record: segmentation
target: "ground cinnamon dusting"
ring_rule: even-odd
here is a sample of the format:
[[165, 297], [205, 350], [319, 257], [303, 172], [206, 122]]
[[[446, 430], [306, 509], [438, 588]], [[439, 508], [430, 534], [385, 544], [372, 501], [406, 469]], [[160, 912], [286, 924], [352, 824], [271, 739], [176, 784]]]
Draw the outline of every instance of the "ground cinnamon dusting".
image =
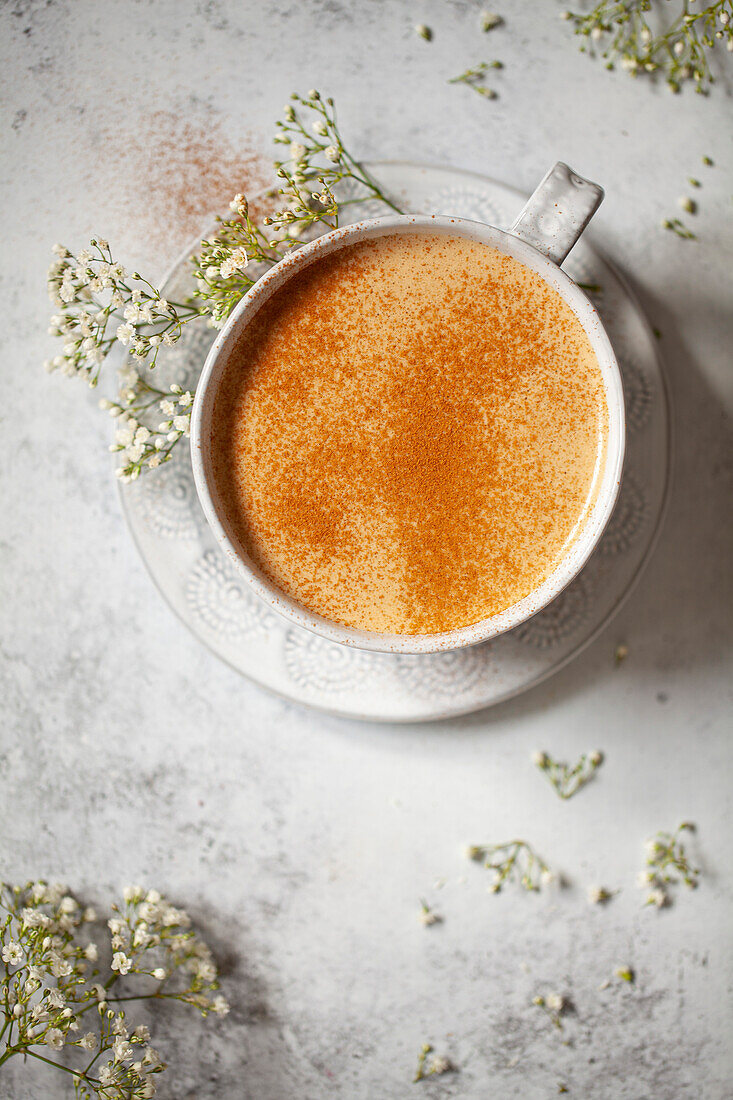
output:
[[104, 190], [109, 209], [104, 223], [115, 225], [115, 210], [127, 216], [129, 227], [126, 235], [135, 243], [139, 237], [148, 251], [152, 247], [169, 259], [175, 257], [188, 242], [210, 228], [215, 216], [227, 212], [232, 195], [241, 192], [251, 197], [271, 183], [272, 167], [260, 151], [260, 141], [245, 133], [230, 134], [216, 117], [188, 119], [180, 113], [158, 110], [138, 119], [133, 128], [123, 123], [97, 135], [97, 143], [104, 151], [104, 157], [94, 170], [114, 173]]
[[400, 234], [346, 248], [292, 278], [262, 309], [230, 361], [215, 407], [214, 452], [216, 480], [234, 536], [280, 587], [313, 610], [346, 625], [404, 634], [435, 633], [476, 622], [513, 604], [536, 588], [561, 558], [590, 502], [606, 425], [601, 374], [587, 337], [571, 310], [537, 275], [492, 248], [450, 236]]

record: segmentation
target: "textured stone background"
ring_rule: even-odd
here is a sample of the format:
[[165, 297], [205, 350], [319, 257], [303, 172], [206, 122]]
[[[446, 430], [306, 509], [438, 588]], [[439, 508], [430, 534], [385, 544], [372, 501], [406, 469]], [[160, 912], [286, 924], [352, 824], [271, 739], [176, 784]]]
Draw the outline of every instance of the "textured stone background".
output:
[[[47, 873], [101, 906], [128, 880], [155, 885], [191, 911], [223, 959], [232, 1015], [203, 1023], [179, 1011], [156, 1022], [156, 1044], [173, 1064], [161, 1094], [179, 1100], [400, 1099], [409, 1096], [537, 1099], [555, 1095], [559, 1080], [583, 1100], [725, 1100], [732, 1091], [730, 552], [731, 270], [731, 101], [721, 86], [709, 100], [649, 88], [580, 56], [552, 1], [505, 2], [506, 27], [484, 40], [476, 31], [479, 3], [204, 0], [14, 2], [0, 8], [3, 91], [0, 199], [4, 333], [2, 404], [2, 731], [0, 735], [0, 861], [10, 881]], [[44, 280], [50, 243], [81, 244], [95, 231], [111, 238], [123, 260], [158, 275], [228, 192], [264, 178], [273, 122], [291, 90], [314, 86], [335, 96], [350, 144], [367, 158], [409, 157], [484, 171], [529, 190], [553, 160], [563, 158], [608, 189], [596, 230], [623, 265], [659, 329], [676, 411], [675, 477], [669, 519], [653, 559], [630, 604], [587, 652], [548, 684], [487, 714], [424, 728], [360, 726], [296, 709], [246, 683], [200, 647], [160, 601], [125, 531], [105, 454], [108, 424], [83, 386], [43, 374], [39, 363], [50, 353]], [[644, 909], [634, 880], [646, 835], [687, 818], [698, 821], [702, 886], [662, 913]], [[462, 842], [528, 836], [573, 885], [559, 896], [488, 895], [483, 872], [461, 860]], [[566, 759], [598, 746], [608, 755], [597, 783], [562, 805], [528, 762], [538, 746]], [[680, 242], [658, 228], [693, 174], [704, 178], [697, 244]], [[66, 1082], [11, 1062], [0, 1082], [2, 1100], [65, 1097]], [[444, 80], [474, 62], [495, 56], [506, 61], [490, 104]], [[418, 1047], [428, 1039], [456, 1060], [459, 1074], [411, 1086]], [[529, 1004], [534, 993], [566, 993], [576, 1006], [561, 1038]], [[628, 961], [638, 972], [637, 986], [597, 990], [614, 967]], [[623, 889], [605, 910], [590, 909], [584, 895], [591, 882]], [[420, 895], [436, 903], [446, 922], [425, 930], [416, 921]], [[623, 639], [631, 650], [626, 664], [614, 669], [613, 647]], [[435, 28], [429, 46], [413, 34], [417, 20]]]

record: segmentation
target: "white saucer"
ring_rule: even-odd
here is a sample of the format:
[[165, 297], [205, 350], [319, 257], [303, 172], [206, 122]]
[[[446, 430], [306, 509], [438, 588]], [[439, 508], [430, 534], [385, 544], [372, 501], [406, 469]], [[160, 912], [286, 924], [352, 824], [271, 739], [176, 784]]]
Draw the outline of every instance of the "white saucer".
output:
[[[251, 592], [215, 542], [207, 526], [195, 492], [188, 450], [180, 444], [173, 462], [120, 489], [126, 521], [147, 568], [170, 606], [202, 642], [238, 671], [283, 697], [340, 715], [376, 721], [423, 721], [458, 715], [490, 706], [528, 689], [563, 666], [592, 640], [628, 595], [650, 553], [661, 520], [667, 489], [670, 438], [667, 400], [654, 337], [638, 305], [612, 265], [583, 238], [563, 266], [579, 282], [599, 285], [603, 290], [593, 296], [621, 363], [627, 404], [627, 454], [624, 481], [616, 509], [601, 542], [580, 576], [546, 609], [518, 629], [491, 642], [452, 653], [414, 656], [369, 654], [333, 644], [287, 622], [264, 606]], [[525, 198], [515, 190], [473, 173], [392, 162], [368, 165], [383, 187], [408, 212], [451, 214], [506, 227], [522, 206]], [[163, 384], [194, 385], [215, 334], [202, 323], [192, 325], [155, 371]], [[188, 257], [181, 257], [163, 286], [166, 297], [181, 301], [192, 289]], [[354, 207], [354, 220], [384, 213], [381, 204], [368, 202]]]

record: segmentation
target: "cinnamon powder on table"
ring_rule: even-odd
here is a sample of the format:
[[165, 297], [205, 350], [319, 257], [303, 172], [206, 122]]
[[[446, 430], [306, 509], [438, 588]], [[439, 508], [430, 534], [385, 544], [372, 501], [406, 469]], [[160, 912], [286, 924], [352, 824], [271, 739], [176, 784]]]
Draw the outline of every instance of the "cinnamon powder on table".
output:
[[[108, 204], [104, 217], [107, 235], [124, 239], [130, 247], [141, 247], [149, 257], [151, 247], [165, 263], [171, 261], [188, 242], [208, 229], [217, 214], [224, 214], [233, 195], [240, 192], [252, 197], [271, 183], [272, 166], [260, 149], [260, 141], [245, 133], [233, 137], [225, 131], [223, 123], [216, 118], [206, 121], [187, 119], [174, 112], [160, 110], [143, 116], [132, 129], [108, 125], [94, 140], [105, 149], [105, 159], [94, 171], [113, 171], [110, 180], [104, 184], [105, 199]], [[99, 189], [97, 175], [88, 186]], [[122, 228], [115, 227], [114, 222], [122, 223]]]

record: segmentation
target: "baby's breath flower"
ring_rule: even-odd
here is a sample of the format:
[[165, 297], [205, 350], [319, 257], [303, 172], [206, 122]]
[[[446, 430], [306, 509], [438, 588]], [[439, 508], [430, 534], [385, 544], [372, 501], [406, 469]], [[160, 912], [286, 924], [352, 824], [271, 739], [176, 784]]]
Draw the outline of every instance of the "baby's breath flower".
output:
[[[598, 50], [610, 70], [619, 59], [621, 67], [633, 76], [642, 74], [663, 75], [671, 92], [677, 94], [685, 82], [692, 82], [698, 93], [706, 95], [713, 80], [708, 59], [718, 40], [725, 39], [727, 47], [733, 49], [733, 34], [729, 14], [730, 0], [722, 0], [688, 11], [687, 4], [677, 18], [665, 20], [655, 34], [646, 19], [651, 7], [649, 0], [599, 0], [588, 13], [563, 12], [563, 18], [573, 22], [575, 34], [580, 37], [580, 50], [595, 56]], [[716, 18], [722, 29], [714, 32]]]
[[645, 846], [647, 870], [639, 876], [641, 886], [651, 887], [647, 895], [646, 904], [661, 908], [670, 903], [669, 887], [682, 882], [692, 889], [698, 885], [699, 870], [692, 865], [687, 855], [682, 837], [685, 832], [694, 832], [694, 826], [686, 820], [680, 824], [674, 833], [660, 833], [646, 841]]
[[501, 16], [495, 13], [484, 11], [481, 16], [481, 28], [484, 33], [489, 32], [502, 24], [503, 20]]
[[3, 963], [7, 963], [11, 966], [16, 966], [23, 961], [23, 949], [20, 944], [14, 943], [12, 940], [2, 948], [1, 954]]
[[133, 946], [138, 947], [143, 947], [147, 946], [151, 939], [145, 922], [141, 921], [138, 925], [134, 932], [132, 940]]
[[568, 1006], [565, 997], [557, 993], [550, 993], [545, 996], [537, 995], [532, 998], [532, 1005], [543, 1009], [555, 1027], [562, 1029], [562, 1024], [561, 1017]]
[[51, 960], [50, 970], [54, 977], [61, 978], [68, 976], [72, 973], [73, 968], [71, 962], [53, 954], [50, 956]]
[[132, 961], [122, 952], [118, 951], [114, 953], [111, 964], [111, 969], [117, 971], [123, 975], [128, 973], [132, 966]]
[[[81, 376], [92, 385], [97, 384], [101, 367], [113, 346], [118, 342], [125, 346], [131, 344], [135, 355], [155, 367], [158, 346], [166, 335], [180, 336], [183, 324], [200, 315], [200, 308], [186, 305], [172, 306], [166, 302], [167, 311], [161, 320], [158, 309], [159, 295], [147, 282], [142, 287], [129, 284], [141, 280], [139, 275], [128, 276], [121, 264], [110, 262], [108, 244], [104, 252], [95, 237], [89, 249], [82, 249], [76, 257], [64, 248], [64, 260], [51, 265], [48, 276], [50, 297], [62, 310], [53, 318], [52, 331], [64, 338], [64, 355], [48, 361], [49, 367], [69, 376]], [[149, 332], [146, 327], [156, 321], [163, 326], [159, 332]]]
[[422, 925], [427, 927], [437, 923], [441, 923], [442, 919], [427, 903], [425, 900], [421, 899], [421, 907], [419, 913], [419, 919]]
[[[211, 1010], [223, 1015], [229, 1007], [219, 993], [216, 969], [210, 950], [189, 928], [188, 914], [164, 900], [158, 892], [133, 887], [125, 890], [125, 918], [116, 909], [108, 923], [113, 936], [120, 936], [134, 945], [114, 954], [106, 985], [86, 980], [87, 959], [97, 961], [96, 944], [79, 942], [75, 937], [88, 927], [97, 914], [80, 908], [74, 896], [57, 884], [29, 883], [25, 888], [0, 886], [0, 907], [8, 916], [0, 922], [0, 946], [7, 956], [15, 960], [17, 944], [23, 956], [37, 961], [17, 973], [25, 976], [17, 982], [0, 968], [0, 1033], [8, 1040], [1, 1061], [41, 1042], [54, 1052], [66, 1048], [71, 1059], [75, 1049], [86, 1052], [97, 1049], [110, 1060], [91, 1072], [73, 1069], [79, 1094], [91, 1100], [92, 1095], [112, 1100], [111, 1089], [124, 1086], [124, 1096], [152, 1097], [152, 1076], [165, 1068], [157, 1052], [147, 1045], [151, 1036], [145, 1024], [132, 1027], [114, 1005], [119, 1000], [115, 982], [134, 973], [168, 976], [165, 996], [199, 1008], [205, 1016]], [[83, 1009], [96, 1003], [101, 1033], [90, 1031], [77, 1038]], [[140, 915], [144, 905], [153, 923], [147, 924]], [[156, 995], [143, 989], [137, 996], [144, 1000]], [[49, 974], [58, 979], [58, 987], [49, 987]], [[123, 1000], [134, 1000], [125, 984]], [[132, 1065], [137, 1045], [139, 1061]], [[145, 940], [136, 934], [145, 928]], [[132, 427], [140, 431], [132, 417]]]
[[99, 1068], [99, 1077], [100, 1083], [104, 1086], [109, 1086], [115, 1083], [116, 1075], [115, 1070], [111, 1062]]
[[465, 71], [447, 82], [451, 84], [464, 84], [485, 98], [494, 99], [497, 95], [496, 91], [483, 82], [483, 77], [489, 69], [500, 69], [504, 66], [499, 60], [490, 62], [483, 62]]
[[612, 898], [614, 891], [610, 891], [604, 887], [596, 886], [591, 886], [588, 890], [588, 899], [591, 904], [603, 904]]
[[10, 965], [17, 965], [23, 960], [23, 950], [20, 944], [11, 940], [2, 948], [1, 955], [3, 961]]
[[416, 1083], [431, 1076], [442, 1075], [455, 1069], [454, 1065], [447, 1056], [437, 1056], [432, 1054], [433, 1048], [430, 1044], [426, 1043], [422, 1047], [418, 1058], [418, 1062], [415, 1074], [412, 1081]]
[[46, 1031], [45, 1038], [45, 1043], [51, 1050], [61, 1050], [64, 1045], [64, 1034], [59, 1028], [51, 1028]]
[[[366, 194], [380, 199], [393, 209], [397, 209], [383, 194], [374, 180], [345, 150], [336, 123], [333, 100], [322, 98], [313, 88], [306, 98], [294, 94], [278, 124], [277, 142], [287, 146], [289, 160], [275, 162], [283, 208], [265, 216], [260, 226], [254, 221], [243, 196], [236, 196], [231, 205], [236, 218], [220, 221], [216, 236], [202, 242], [200, 255], [194, 260], [195, 297], [201, 301], [213, 327], [220, 328], [234, 307], [263, 271], [306, 240], [314, 229], [332, 229], [338, 225], [338, 207], [332, 187], [347, 177], [357, 182]], [[327, 136], [332, 139], [327, 146], [322, 140]]]
[[115, 1038], [112, 1047], [115, 1062], [120, 1062], [133, 1057], [134, 1052], [132, 1047], [122, 1035]]
[[592, 778], [595, 772], [603, 761], [603, 754], [597, 750], [590, 753], [582, 755], [573, 767], [566, 763], [557, 761], [544, 752], [535, 752], [532, 757], [533, 762], [547, 777], [559, 796], [565, 800], [571, 797]]
[[49, 1008], [59, 1010], [63, 1010], [66, 1006], [65, 998], [58, 989], [52, 989], [48, 995], [46, 1003]]
[[538, 856], [527, 842], [522, 840], [513, 840], [504, 844], [477, 846], [472, 846], [464, 851], [474, 861], [481, 860], [486, 868], [494, 871], [494, 880], [488, 889], [493, 893], [499, 893], [507, 881], [517, 881], [526, 891], [538, 891], [542, 885], [547, 886], [557, 881], [556, 876], [542, 859]]

